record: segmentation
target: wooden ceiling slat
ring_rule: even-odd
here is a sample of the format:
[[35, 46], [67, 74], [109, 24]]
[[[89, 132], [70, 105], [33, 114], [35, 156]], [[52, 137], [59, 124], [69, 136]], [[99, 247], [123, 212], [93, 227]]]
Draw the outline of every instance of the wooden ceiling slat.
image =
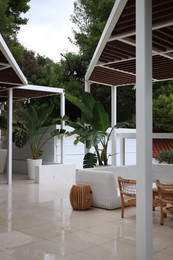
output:
[[166, 48], [171, 48], [172, 50], [173, 46], [173, 35], [172, 38], [169, 34], [169, 36], [164, 34], [164, 32], [157, 30], [159, 31], [154, 32], [153, 35], [153, 42], [159, 42], [160, 45], [165, 47]]
[[17, 82], [17, 84], [22, 84], [21, 80], [19, 78], [11, 67], [3, 70], [0, 70], [0, 81], [5, 82], [7, 82], [7, 86], [8, 84], [9, 83], [14, 83], [15, 86]]
[[[102, 83], [115, 85], [130, 84], [135, 84], [135, 76], [126, 73], [136, 73], [135, 48], [135, 22], [135, 0], [129, 0], [126, 5], [119, 19], [115, 25], [111, 33], [110, 41], [105, 43], [105, 46], [98, 60], [105, 64], [100, 67], [95, 67], [89, 79], [93, 81]], [[154, 25], [153, 32], [153, 76], [154, 80], [158, 80], [171, 79], [173, 78], [173, 0], [152, 0], [153, 24]], [[112, 36], [113, 40], [111, 42]]]

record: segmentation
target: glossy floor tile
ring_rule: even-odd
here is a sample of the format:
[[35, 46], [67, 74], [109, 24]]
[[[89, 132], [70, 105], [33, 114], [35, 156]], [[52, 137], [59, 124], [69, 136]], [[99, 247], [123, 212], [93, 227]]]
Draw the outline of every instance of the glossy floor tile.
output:
[[[98, 259], [107, 260], [120, 259], [136, 260], [136, 211], [133, 207], [125, 209], [125, 218], [121, 219], [120, 215], [121, 213], [119, 209], [115, 210], [107, 210], [96, 208], [84, 211], [75, 211], [72, 209], [69, 201], [70, 185], [59, 184], [55, 183], [51, 184], [37, 184], [30, 180], [24, 175], [14, 174], [12, 187], [6, 186], [6, 176], [2, 174], [0, 176], [0, 260], [62, 260], [100, 260]], [[153, 260], [173, 260], [173, 218], [166, 218], [164, 227], [160, 225], [160, 213], [158, 208], [153, 214]]]

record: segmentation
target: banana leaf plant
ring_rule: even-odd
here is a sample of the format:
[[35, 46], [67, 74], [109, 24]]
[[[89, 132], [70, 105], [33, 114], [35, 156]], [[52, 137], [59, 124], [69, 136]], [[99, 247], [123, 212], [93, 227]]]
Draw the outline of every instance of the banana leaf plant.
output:
[[66, 116], [62, 119], [70, 126], [75, 129], [70, 133], [76, 135], [74, 143], [76, 146], [80, 142], [86, 145], [87, 150], [94, 147], [95, 151], [94, 153], [90, 153], [84, 157], [83, 167], [85, 168], [94, 167], [96, 164], [96, 157], [99, 165], [108, 165], [108, 145], [112, 131], [117, 126], [113, 126], [108, 133], [108, 128], [110, 127], [110, 123], [109, 116], [100, 102], [95, 100], [91, 94], [87, 92], [84, 92], [81, 99], [78, 98], [70, 94], [66, 94], [66, 99], [79, 108], [82, 116], [75, 121], [72, 121]]
[[44, 128], [43, 132], [40, 132], [40, 130], [45, 124], [46, 120], [50, 117], [53, 107], [53, 105], [51, 105], [43, 110], [44, 109], [39, 109], [36, 111], [32, 105], [28, 105], [30, 106], [28, 108], [24, 108], [20, 107], [20, 108], [15, 110], [15, 115], [14, 117], [15, 119], [13, 123], [13, 141], [18, 148], [22, 148], [25, 144], [29, 143], [31, 151], [32, 159], [37, 159], [42, 155], [43, 151], [43, 147], [49, 140], [55, 136], [61, 136], [65, 134], [67, 132], [63, 129], [57, 129], [53, 131], [48, 134], [48, 132], [51, 126], [48, 126]]

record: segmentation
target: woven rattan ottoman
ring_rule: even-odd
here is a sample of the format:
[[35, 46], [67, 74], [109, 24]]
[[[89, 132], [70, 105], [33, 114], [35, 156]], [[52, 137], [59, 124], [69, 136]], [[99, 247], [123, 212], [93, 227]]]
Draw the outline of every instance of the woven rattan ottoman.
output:
[[73, 209], [76, 210], [86, 210], [90, 208], [91, 208], [92, 204], [92, 191], [90, 185], [86, 184], [76, 184], [78, 185], [73, 185], [70, 192], [70, 201]]

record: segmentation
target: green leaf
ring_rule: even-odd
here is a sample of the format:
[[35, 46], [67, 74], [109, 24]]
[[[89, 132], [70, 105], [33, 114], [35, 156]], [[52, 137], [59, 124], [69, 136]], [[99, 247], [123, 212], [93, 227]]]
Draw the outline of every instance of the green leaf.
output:
[[[83, 120], [86, 124], [90, 124], [92, 120], [93, 116], [92, 110], [90, 110], [90, 106], [87, 105], [90, 104], [91, 104], [89, 100], [88, 102], [89, 103], [85, 103], [81, 100], [79, 98], [72, 96], [74, 95], [66, 94], [65, 96], [69, 102], [70, 101], [73, 104], [80, 109], [81, 113], [81, 116]], [[86, 102], [86, 98], [84, 98], [84, 101]]]
[[94, 168], [92, 167], [96, 166], [97, 161], [97, 157], [95, 153], [89, 153], [85, 154], [83, 162], [83, 168]]
[[104, 108], [101, 104], [102, 103], [97, 102], [97, 104], [96, 102], [93, 108], [93, 119], [92, 123], [94, 127], [98, 130], [105, 132], [106, 132], [106, 131], [110, 126], [109, 116], [107, 112], [106, 112]]

